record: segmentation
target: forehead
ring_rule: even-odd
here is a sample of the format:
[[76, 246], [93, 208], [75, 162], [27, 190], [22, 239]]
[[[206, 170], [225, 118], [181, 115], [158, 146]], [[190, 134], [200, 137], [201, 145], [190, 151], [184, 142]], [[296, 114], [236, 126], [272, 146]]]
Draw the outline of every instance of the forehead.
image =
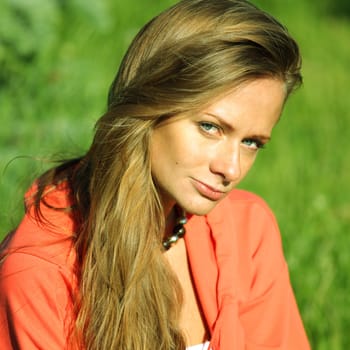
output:
[[244, 110], [248, 111], [254, 108], [263, 111], [268, 111], [274, 108], [281, 112], [287, 96], [287, 90], [286, 83], [281, 79], [270, 77], [261, 77], [263, 78], [250, 79], [232, 87], [228, 87], [219, 92], [215, 95], [208, 94], [187, 106], [184, 105], [183, 111], [178, 113], [172, 113], [161, 117], [155, 124], [155, 128], [186, 118], [192, 117], [199, 114], [209, 112], [214, 112], [226, 114], [227, 111], [232, 112], [240, 110], [242, 114]]
[[255, 90], [256, 91], [261, 90], [261, 87], [263, 87], [263, 90], [269, 90], [277, 88], [283, 93], [285, 98], [287, 95], [287, 86], [286, 82], [279, 78], [271, 77], [261, 77], [248, 79], [241, 82], [235, 85], [226, 87], [222, 89], [222, 91], [213, 96], [205, 102], [205, 107], [208, 107], [218, 101], [221, 100], [230, 95], [236, 95], [238, 99], [241, 93], [245, 93], [251, 91], [253, 94]]

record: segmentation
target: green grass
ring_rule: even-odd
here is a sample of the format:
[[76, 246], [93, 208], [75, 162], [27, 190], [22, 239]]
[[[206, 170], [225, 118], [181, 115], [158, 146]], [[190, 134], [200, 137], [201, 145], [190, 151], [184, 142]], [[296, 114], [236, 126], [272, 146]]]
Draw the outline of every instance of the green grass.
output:
[[[289, 101], [283, 117], [274, 133], [272, 143], [259, 156], [253, 169], [241, 186], [262, 195], [275, 212], [280, 224], [285, 250], [297, 299], [313, 348], [321, 350], [341, 350], [350, 348], [350, 338], [346, 335], [350, 325], [350, 314], [347, 310], [350, 300], [348, 271], [350, 271], [350, 199], [349, 176], [350, 100], [348, 96], [350, 51], [350, 23], [344, 18], [332, 17], [326, 10], [325, 0], [318, 8], [305, 0], [267, 1], [260, 0], [255, 2], [271, 12], [287, 25], [300, 44], [304, 59], [304, 85]], [[130, 40], [144, 22], [174, 1], [166, 0], [139, 1], [131, 0], [127, 2], [104, 0], [91, 8], [76, 0], [71, 2], [70, 8], [63, 10], [54, 6], [56, 1], [47, 1], [47, 7], [27, 10], [36, 25], [28, 28], [9, 15], [13, 38], [18, 45], [21, 59], [13, 60], [12, 53], [0, 46], [0, 64], [9, 72], [0, 82], [0, 237], [16, 225], [22, 214], [22, 196], [29, 183], [44, 169], [51, 165], [47, 159], [69, 157], [83, 153], [90, 141], [95, 120], [104, 112], [108, 88]]]

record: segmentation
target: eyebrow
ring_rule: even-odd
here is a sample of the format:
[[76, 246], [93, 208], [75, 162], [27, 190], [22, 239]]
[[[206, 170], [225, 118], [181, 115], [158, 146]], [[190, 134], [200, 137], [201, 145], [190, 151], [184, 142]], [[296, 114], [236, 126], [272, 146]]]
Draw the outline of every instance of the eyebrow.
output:
[[[225, 128], [231, 131], [234, 131], [234, 127], [220, 116], [219, 115], [208, 112], [205, 112], [205, 114], [206, 114], [213, 117], [219, 121]], [[272, 139], [271, 138], [270, 136], [254, 134], [246, 138], [258, 139], [263, 141], [264, 142], [268, 142]]]
[[265, 143], [269, 142], [271, 139], [272, 138], [264, 135], [252, 135], [248, 137], [248, 138], [260, 140]]

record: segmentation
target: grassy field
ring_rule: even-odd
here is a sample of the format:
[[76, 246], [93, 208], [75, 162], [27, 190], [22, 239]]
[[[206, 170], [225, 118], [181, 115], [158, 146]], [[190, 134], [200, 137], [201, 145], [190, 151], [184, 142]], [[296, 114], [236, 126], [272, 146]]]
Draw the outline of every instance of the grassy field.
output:
[[[342, 350], [350, 348], [348, 332], [350, 325], [350, 253], [350, 189], [349, 184], [350, 164], [350, 99], [348, 95], [350, 84], [349, 64], [350, 60], [350, 21], [345, 8], [339, 13], [330, 11], [326, 1], [315, 2], [303, 0], [268, 1], [260, 0], [254, 2], [274, 14], [287, 25], [300, 44], [304, 60], [304, 85], [289, 101], [283, 117], [275, 131], [272, 143], [259, 155], [256, 165], [241, 186], [262, 195], [274, 210], [280, 224], [286, 254], [298, 302], [313, 349], [324, 350]], [[83, 153], [90, 141], [94, 122], [105, 109], [107, 91], [125, 49], [139, 27], [147, 20], [174, 1], [166, 0], [130, 1], [105, 0], [87, 5], [82, 1], [74, 0], [59, 8], [55, 0], [33, 0], [29, 6], [24, 4], [14, 13], [5, 2], [0, 6], [3, 25], [0, 30], [0, 130], [0, 237], [17, 224], [22, 214], [22, 198], [24, 190], [40, 172], [50, 166], [49, 159], [69, 157]]]

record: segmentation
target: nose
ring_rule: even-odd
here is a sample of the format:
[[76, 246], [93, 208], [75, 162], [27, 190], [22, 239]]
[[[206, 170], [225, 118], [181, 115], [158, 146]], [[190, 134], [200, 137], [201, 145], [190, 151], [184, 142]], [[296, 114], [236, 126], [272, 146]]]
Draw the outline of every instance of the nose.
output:
[[226, 147], [218, 152], [212, 160], [210, 166], [210, 170], [214, 173], [220, 175], [226, 183], [237, 182], [241, 177], [241, 169], [240, 150], [239, 146], [233, 146], [229, 147]]

